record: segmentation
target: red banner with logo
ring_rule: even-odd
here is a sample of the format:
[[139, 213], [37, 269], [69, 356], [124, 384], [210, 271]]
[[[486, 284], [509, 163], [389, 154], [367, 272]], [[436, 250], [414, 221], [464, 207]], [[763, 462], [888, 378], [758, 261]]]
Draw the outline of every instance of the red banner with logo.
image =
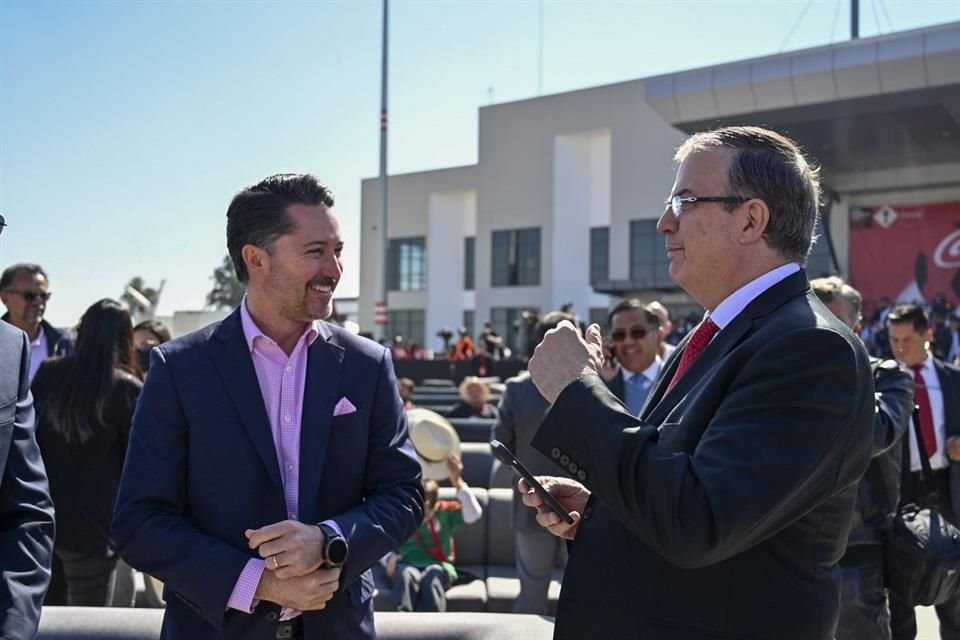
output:
[[960, 305], [960, 201], [920, 205], [889, 205], [871, 208], [852, 208], [850, 214], [850, 283], [861, 291], [868, 310], [885, 297], [895, 302], [929, 304], [941, 293], [951, 305]]

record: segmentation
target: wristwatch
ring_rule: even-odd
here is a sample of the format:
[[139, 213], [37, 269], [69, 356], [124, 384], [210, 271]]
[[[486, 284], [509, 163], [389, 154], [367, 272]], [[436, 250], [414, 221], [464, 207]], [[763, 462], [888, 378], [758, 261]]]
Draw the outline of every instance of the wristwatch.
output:
[[348, 553], [348, 545], [347, 540], [334, 529], [328, 525], [322, 523], [318, 525], [324, 535], [325, 541], [324, 543], [323, 556], [324, 561], [322, 566], [326, 568], [333, 568], [342, 566], [346, 560]]

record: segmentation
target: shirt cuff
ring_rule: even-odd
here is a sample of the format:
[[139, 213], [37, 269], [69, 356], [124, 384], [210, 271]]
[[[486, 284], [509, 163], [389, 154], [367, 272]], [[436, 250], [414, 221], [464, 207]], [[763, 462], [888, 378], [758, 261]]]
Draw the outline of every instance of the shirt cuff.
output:
[[256, 604], [255, 599], [256, 591], [265, 568], [265, 560], [258, 558], [251, 558], [247, 562], [236, 583], [227, 604], [229, 608], [251, 614]]
[[323, 525], [328, 526], [335, 530], [340, 537], [344, 537], [342, 530], [335, 520], [329, 519], [318, 523]]

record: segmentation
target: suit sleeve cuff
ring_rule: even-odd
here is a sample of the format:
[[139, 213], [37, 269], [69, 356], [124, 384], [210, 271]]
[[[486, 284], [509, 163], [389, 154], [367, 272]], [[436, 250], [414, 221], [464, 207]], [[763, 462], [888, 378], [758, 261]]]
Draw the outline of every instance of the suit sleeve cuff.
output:
[[236, 583], [228, 601], [228, 608], [234, 609], [247, 613], [252, 613], [257, 603], [255, 599], [256, 591], [265, 568], [264, 560], [259, 558], [251, 558], [247, 562]]

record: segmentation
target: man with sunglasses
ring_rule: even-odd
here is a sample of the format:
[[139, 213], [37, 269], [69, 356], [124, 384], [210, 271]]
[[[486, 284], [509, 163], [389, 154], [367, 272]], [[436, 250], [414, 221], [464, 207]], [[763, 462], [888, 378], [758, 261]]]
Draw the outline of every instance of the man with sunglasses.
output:
[[37, 264], [20, 263], [7, 268], [0, 276], [0, 298], [8, 311], [1, 319], [24, 331], [30, 341], [31, 360], [29, 376], [31, 381], [44, 360], [50, 357], [66, 355], [70, 353], [71, 341], [67, 333], [54, 327], [43, 318], [50, 295], [47, 273]]
[[572, 542], [558, 608], [554, 638], [817, 640], [834, 639], [840, 602], [838, 562], [845, 549], [859, 480], [870, 461], [874, 408], [874, 386], [868, 356], [859, 338], [816, 299], [803, 268], [814, 241], [820, 195], [819, 175], [792, 141], [777, 133], [754, 127], [731, 127], [692, 136], [678, 150], [679, 169], [668, 203], [659, 220], [672, 279], [706, 310], [705, 320], [683, 340], [662, 370], [639, 417], [631, 415], [599, 379], [602, 339], [595, 324], [582, 336], [565, 323], [548, 333], [529, 363], [530, 375], [552, 407], [531, 443], [577, 479], [543, 478], [544, 484], [573, 516], [572, 526], [553, 513], [533, 491], [524, 492], [524, 503], [537, 508], [538, 523]]
[[[35, 437], [35, 415], [28, 380], [30, 357], [29, 343], [23, 332], [5, 323], [0, 323], [0, 554], [3, 576], [0, 580], [0, 638], [28, 639], [35, 637], [39, 622], [41, 605], [50, 580], [54, 531], [54, 509], [49, 493], [46, 474]], [[0, 233], [6, 224], [0, 215]]]
[[659, 373], [662, 363], [659, 353], [660, 345], [660, 319], [638, 299], [626, 299], [617, 304], [609, 314], [610, 336], [613, 353], [619, 366], [619, 372], [606, 383], [613, 394], [625, 404], [633, 415], [639, 415], [651, 388]]

